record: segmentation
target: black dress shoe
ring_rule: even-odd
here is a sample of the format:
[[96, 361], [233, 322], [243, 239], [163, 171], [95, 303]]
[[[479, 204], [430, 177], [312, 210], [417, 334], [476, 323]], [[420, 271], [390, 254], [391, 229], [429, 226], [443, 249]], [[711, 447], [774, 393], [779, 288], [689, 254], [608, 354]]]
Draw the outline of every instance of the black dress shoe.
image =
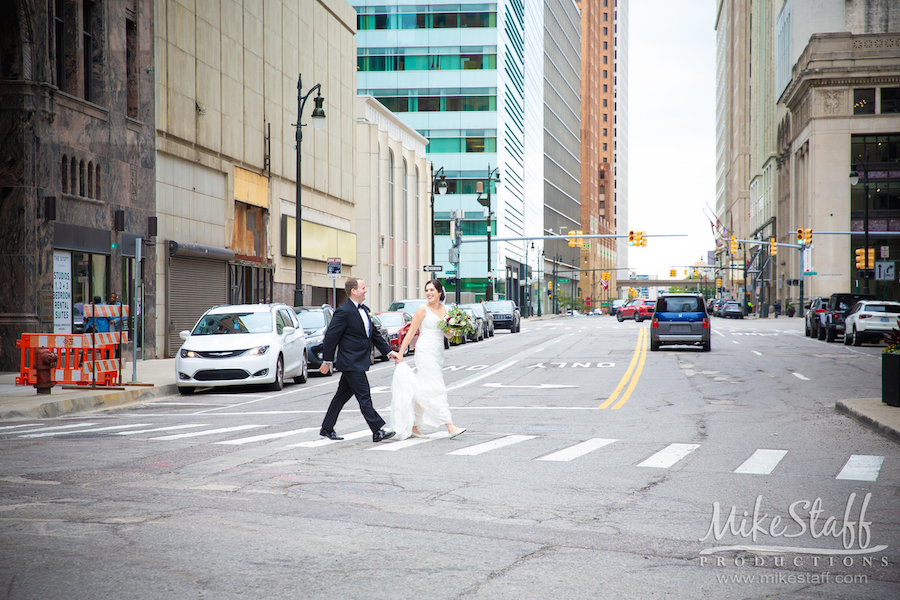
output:
[[343, 437], [339, 437], [334, 431], [328, 431], [323, 428], [320, 431], [320, 435], [334, 441], [339, 441], [344, 439]]
[[387, 439], [395, 435], [397, 433], [394, 431], [385, 431], [383, 428], [378, 431], [373, 433], [373, 442], [379, 442]]

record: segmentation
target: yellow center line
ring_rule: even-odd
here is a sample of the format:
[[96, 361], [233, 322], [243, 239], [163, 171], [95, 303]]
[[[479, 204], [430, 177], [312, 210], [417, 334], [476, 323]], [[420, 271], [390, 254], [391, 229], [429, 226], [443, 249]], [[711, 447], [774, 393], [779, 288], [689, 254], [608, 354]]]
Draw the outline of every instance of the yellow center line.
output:
[[615, 410], [620, 409], [629, 398], [641, 374], [645, 361], [647, 353], [647, 343], [649, 336], [649, 332], [643, 337], [643, 343], [641, 347], [639, 363], [630, 383], [625, 393], [612, 409]]
[[645, 329], [641, 328], [639, 331], [639, 335], [633, 356], [626, 372], [615, 389], [608, 399], [599, 406], [598, 409], [604, 409], [610, 406], [616, 399], [618, 395], [627, 383], [631, 376], [639, 357], [643, 342]]

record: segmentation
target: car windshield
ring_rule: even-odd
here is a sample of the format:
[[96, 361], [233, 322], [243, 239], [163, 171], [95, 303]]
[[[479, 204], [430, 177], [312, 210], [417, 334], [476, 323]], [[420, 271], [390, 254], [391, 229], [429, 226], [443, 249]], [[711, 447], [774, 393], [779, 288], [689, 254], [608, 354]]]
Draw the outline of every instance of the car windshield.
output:
[[656, 312], [702, 312], [699, 298], [690, 296], [676, 297], [668, 297], [659, 299], [656, 303]]
[[900, 306], [896, 305], [863, 305], [862, 310], [869, 312], [882, 312], [889, 313], [900, 314]]
[[393, 302], [389, 307], [389, 311], [404, 311], [413, 314], [420, 305], [427, 303], [427, 300], [421, 299], [413, 299], [415, 300], [397, 301]]
[[511, 301], [491, 301], [486, 303], [486, 308], [492, 312], [500, 312], [507, 311], [511, 312], [515, 310], [515, 304]]
[[272, 332], [272, 315], [267, 312], [233, 312], [225, 313], [206, 314], [198, 323], [190, 335], [208, 335], [225, 334], [268, 333]]
[[383, 313], [378, 315], [378, 317], [384, 326], [389, 327], [403, 327], [405, 323], [404, 319], [402, 314], [398, 312], [390, 312], [388, 313]]
[[485, 315], [484, 307], [479, 304], [473, 304], [471, 305], [465, 305], [464, 308], [470, 309], [480, 316], [484, 317]]
[[297, 313], [297, 317], [304, 331], [312, 331], [326, 327], [326, 322], [324, 311], [312, 311], [304, 310]]

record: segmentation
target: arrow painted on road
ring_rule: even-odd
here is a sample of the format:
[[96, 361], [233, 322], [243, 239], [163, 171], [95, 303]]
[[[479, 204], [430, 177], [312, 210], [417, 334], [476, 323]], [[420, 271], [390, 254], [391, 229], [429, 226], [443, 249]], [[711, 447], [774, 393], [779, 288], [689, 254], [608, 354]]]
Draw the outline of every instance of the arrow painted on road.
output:
[[527, 385], [506, 385], [499, 383], [488, 383], [483, 385], [483, 387], [500, 388], [544, 389], [565, 388], [573, 388], [578, 387], [573, 385], [553, 384]]

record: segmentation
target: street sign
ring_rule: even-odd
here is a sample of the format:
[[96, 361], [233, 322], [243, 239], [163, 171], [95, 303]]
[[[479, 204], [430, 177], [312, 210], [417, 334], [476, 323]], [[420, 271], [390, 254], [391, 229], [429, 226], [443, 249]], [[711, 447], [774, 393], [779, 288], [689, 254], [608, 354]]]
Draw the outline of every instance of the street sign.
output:
[[449, 269], [446, 271], [446, 275], [451, 276], [449, 275], [454, 275], [456, 274], [456, 270], [455, 268], [453, 269]]
[[424, 271], [429, 272], [439, 272], [443, 271], [443, 266], [441, 265], [425, 265], [424, 267]]
[[888, 246], [881, 246], [880, 249], [880, 258], [884, 259], [888, 259], [890, 256], [890, 247]]
[[875, 264], [875, 281], [892, 281], [896, 280], [896, 276], [895, 261], [877, 261]]
[[327, 275], [328, 279], [337, 279], [341, 276], [342, 270], [342, 265], [340, 256], [335, 258], [327, 258]]
[[805, 272], [804, 271], [803, 276], [813, 276], [817, 275], [817, 272]]
[[559, 278], [558, 281], [562, 283], [566, 283], [570, 282], [570, 279], [568, 278]]

